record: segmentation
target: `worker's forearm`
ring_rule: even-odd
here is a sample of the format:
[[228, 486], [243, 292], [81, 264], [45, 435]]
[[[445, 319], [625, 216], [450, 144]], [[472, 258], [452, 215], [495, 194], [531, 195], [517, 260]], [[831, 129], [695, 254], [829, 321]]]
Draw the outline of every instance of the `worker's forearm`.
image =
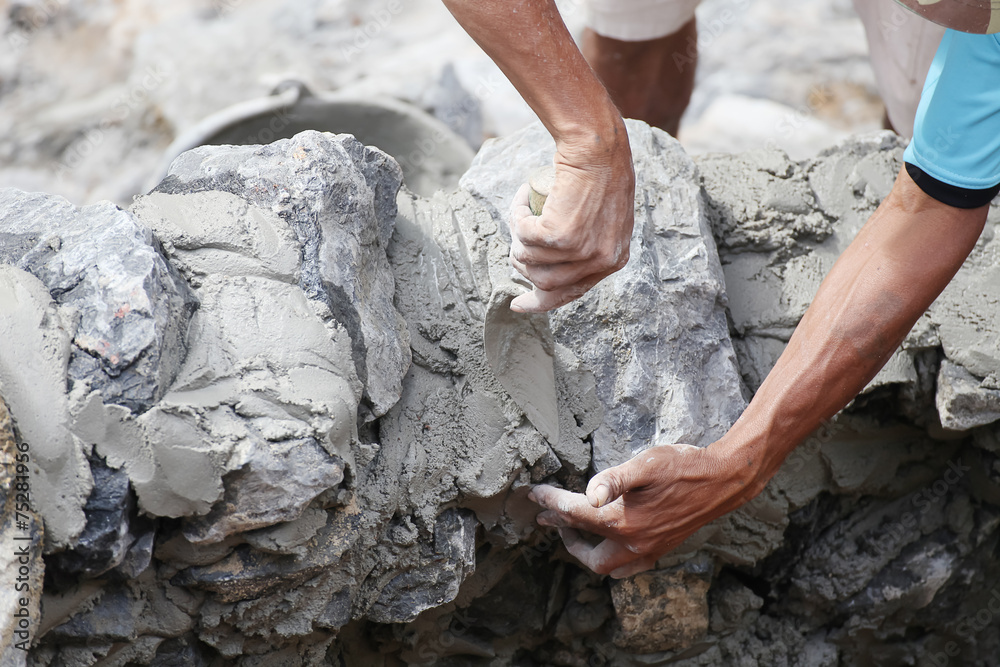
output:
[[443, 0], [446, 6], [468, 33], [496, 63], [539, 117], [557, 143], [602, 142], [610, 145], [624, 140], [627, 148], [623, 122], [609, 95], [583, 57], [565, 26], [552, 0]]
[[988, 207], [971, 210], [951, 208], [924, 195], [903, 170], [890, 194], [834, 266], [791, 338], [788, 345], [741, 418], [719, 444], [730, 460], [757, 472], [753, 492], [757, 492], [778, 469], [784, 459], [814, 429], [845, 406], [883, 366], [917, 320], [955, 274], [975, 244], [983, 228]]

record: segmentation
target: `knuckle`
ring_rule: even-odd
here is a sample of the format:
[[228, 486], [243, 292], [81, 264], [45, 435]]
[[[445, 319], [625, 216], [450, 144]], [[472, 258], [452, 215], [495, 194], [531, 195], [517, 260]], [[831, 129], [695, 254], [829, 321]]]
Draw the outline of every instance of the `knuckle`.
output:
[[566, 255], [574, 256], [580, 253], [584, 246], [583, 241], [580, 239], [578, 234], [562, 232], [554, 233], [548, 238], [548, 244], [550, 248]]
[[554, 291], [562, 286], [556, 278], [547, 273], [532, 272], [532, 274], [528, 276], [534, 285], [539, 289], [546, 291]]

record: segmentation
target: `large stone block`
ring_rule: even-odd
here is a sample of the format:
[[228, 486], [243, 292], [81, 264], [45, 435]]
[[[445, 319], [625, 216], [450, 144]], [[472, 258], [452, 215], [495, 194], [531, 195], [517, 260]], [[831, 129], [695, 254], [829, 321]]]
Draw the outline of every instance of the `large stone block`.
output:
[[[281, 218], [297, 238], [301, 248], [301, 261], [296, 280], [308, 298], [322, 302], [351, 336], [353, 356], [372, 418], [383, 414], [398, 400], [410, 357], [405, 324], [393, 305], [394, 283], [384, 252], [392, 232], [396, 209], [395, 198], [403, 176], [399, 167], [386, 153], [362, 145], [354, 137], [309, 131], [263, 146], [200, 147], [178, 156], [154, 193], [170, 194], [210, 191], [227, 192]], [[268, 223], [261, 220], [258, 228], [264, 234]], [[227, 239], [233, 238], [231, 229], [220, 232]]]

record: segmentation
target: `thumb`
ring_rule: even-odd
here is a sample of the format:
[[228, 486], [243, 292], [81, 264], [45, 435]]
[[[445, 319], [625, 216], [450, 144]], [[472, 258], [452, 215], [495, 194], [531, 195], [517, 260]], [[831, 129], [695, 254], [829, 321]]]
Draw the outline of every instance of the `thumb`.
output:
[[570, 290], [545, 291], [535, 288], [531, 291], [524, 293], [513, 299], [510, 305], [512, 311], [524, 313], [539, 313], [551, 310], [572, 301], [575, 297]]
[[643, 468], [636, 457], [620, 465], [604, 470], [593, 477], [588, 484], [586, 496], [593, 507], [599, 508], [613, 501], [631, 489], [645, 484], [643, 478]]
[[548, 311], [567, 304], [581, 297], [610, 272], [605, 272], [588, 276], [569, 286], [549, 291], [540, 290], [536, 287], [530, 292], [520, 295], [511, 302], [511, 309], [517, 312], [526, 312], [531, 313]]

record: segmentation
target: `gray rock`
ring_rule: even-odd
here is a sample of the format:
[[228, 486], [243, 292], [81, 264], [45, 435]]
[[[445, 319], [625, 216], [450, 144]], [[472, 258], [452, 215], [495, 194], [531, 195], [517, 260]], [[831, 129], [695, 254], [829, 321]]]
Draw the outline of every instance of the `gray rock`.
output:
[[[745, 407], [735, 355], [729, 339], [722, 272], [697, 184], [694, 166], [674, 139], [641, 123], [627, 123], [637, 178], [635, 217], [629, 264], [579, 299], [549, 315], [555, 337], [593, 370], [605, 417], [594, 435], [594, 468], [601, 469], [618, 464], [654, 443], [679, 442], [704, 446], [723, 435]], [[529, 172], [550, 162], [555, 147], [542, 125], [534, 125], [510, 137], [486, 144], [460, 183], [491, 212], [500, 228], [504, 229], [509, 201]]]
[[205, 516], [187, 521], [184, 531], [185, 537], [193, 543], [218, 542], [231, 535], [297, 519], [305, 508], [317, 495], [340, 484], [344, 477], [344, 463], [337, 457], [331, 457], [313, 438], [268, 443], [254, 450], [249, 461], [241, 468], [228, 474], [224, 481], [226, 489], [223, 499]]
[[395, 197], [403, 176], [397, 164], [382, 151], [364, 146], [350, 135], [332, 135], [309, 131], [265, 146], [200, 147], [179, 156], [155, 192], [169, 194], [189, 192], [216, 191], [229, 192], [266, 211], [273, 211], [290, 226], [302, 246], [302, 261], [298, 282], [308, 297], [326, 305], [351, 336], [354, 360], [371, 412], [368, 419], [383, 415], [400, 397], [402, 379], [409, 366], [410, 356], [405, 324], [393, 305], [394, 283], [384, 253], [392, 231], [396, 208]]
[[[769, 372], [828, 271], [891, 187], [892, 176], [899, 169], [902, 147], [895, 135], [885, 133], [847, 141], [813, 161], [795, 164], [778, 150], [756, 151], [737, 156], [706, 156], [697, 160], [711, 224], [719, 248], [741, 373], [749, 388], [755, 391]], [[893, 359], [884, 372], [868, 386], [916, 381], [912, 358], [906, 355]]]
[[[818, 608], [830, 613], [856, 610], [860, 605], [868, 605], [869, 613], [876, 614], [870, 606], [894, 603], [897, 598], [903, 600], [895, 607], [928, 604], [938, 588], [952, 575], [947, 573], [958, 564], [952, 556], [971, 549], [968, 540], [969, 526], [957, 527], [962, 538], [956, 541], [939, 532], [950, 528], [950, 514], [957, 508], [967, 505], [967, 497], [960, 491], [961, 469], [953, 461], [951, 470], [932, 484], [892, 501], [873, 501], [862, 504], [849, 516], [837, 522], [806, 549], [794, 572], [792, 593], [795, 597], [813, 602]], [[954, 542], [956, 550], [950, 554], [940, 551], [948, 542]], [[941, 568], [933, 564], [941, 558], [945, 559]]]
[[985, 379], [984, 388], [1000, 390], [1000, 313], [995, 306], [1000, 275], [1000, 239], [997, 234], [997, 226], [1000, 221], [1000, 209], [995, 204], [990, 210], [985, 228], [977, 244], [963, 266], [928, 311], [929, 318], [936, 329], [946, 357], [976, 377]]
[[183, 637], [166, 640], [158, 646], [154, 659], [151, 664], [161, 667], [209, 667], [213, 654], [192, 634]]
[[464, 88], [456, 73], [454, 65], [449, 62], [443, 68], [435, 84], [425, 92], [420, 104], [457, 134], [466, 140], [473, 149], [477, 150], [485, 139], [481, 104], [480, 100]]
[[52, 563], [60, 573], [96, 577], [121, 564], [137, 536], [131, 530], [133, 522], [137, 522], [134, 497], [131, 491], [128, 476], [124, 471], [111, 469], [100, 458], [91, 456], [89, 460], [94, 485], [84, 509], [87, 519], [86, 526], [71, 549], [54, 555]]
[[103, 590], [93, 607], [75, 615], [66, 622], [52, 629], [52, 639], [74, 643], [97, 642], [101, 641], [128, 642], [135, 640], [138, 635], [137, 625], [146, 606], [134, 593], [130, 587], [124, 584], [109, 586]]
[[367, 612], [367, 617], [376, 622], [387, 623], [412, 621], [423, 611], [452, 601], [458, 593], [459, 587], [464, 579], [475, 570], [475, 536], [477, 523], [474, 513], [458, 510], [446, 510], [438, 519], [434, 526], [433, 547], [425, 559], [414, 567], [399, 573], [386, 584], [375, 603]]
[[961, 366], [946, 359], [942, 361], [937, 380], [936, 402], [942, 428], [962, 431], [989, 424], [1000, 419], [1000, 389], [983, 388], [983, 381], [973, 375]]
[[117, 577], [129, 580], [138, 578], [151, 565], [156, 535], [155, 530], [149, 529], [142, 533], [133, 541], [121, 562], [116, 567], [113, 572]]
[[106, 402], [124, 405], [135, 412], [143, 412], [166, 391], [184, 355], [183, 334], [196, 302], [187, 286], [159, 253], [149, 229], [136, 221], [133, 216], [107, 202], [79, 208], [59, 197], [4, 188], [0, 193], [0, 227], [17, 241], [5, 250], [5, 261], [34, 274], [46, 285], [57, 304], [73, 309], [79, 317], [70, 364], [70, 379], [87, 383], [102, 394]]

